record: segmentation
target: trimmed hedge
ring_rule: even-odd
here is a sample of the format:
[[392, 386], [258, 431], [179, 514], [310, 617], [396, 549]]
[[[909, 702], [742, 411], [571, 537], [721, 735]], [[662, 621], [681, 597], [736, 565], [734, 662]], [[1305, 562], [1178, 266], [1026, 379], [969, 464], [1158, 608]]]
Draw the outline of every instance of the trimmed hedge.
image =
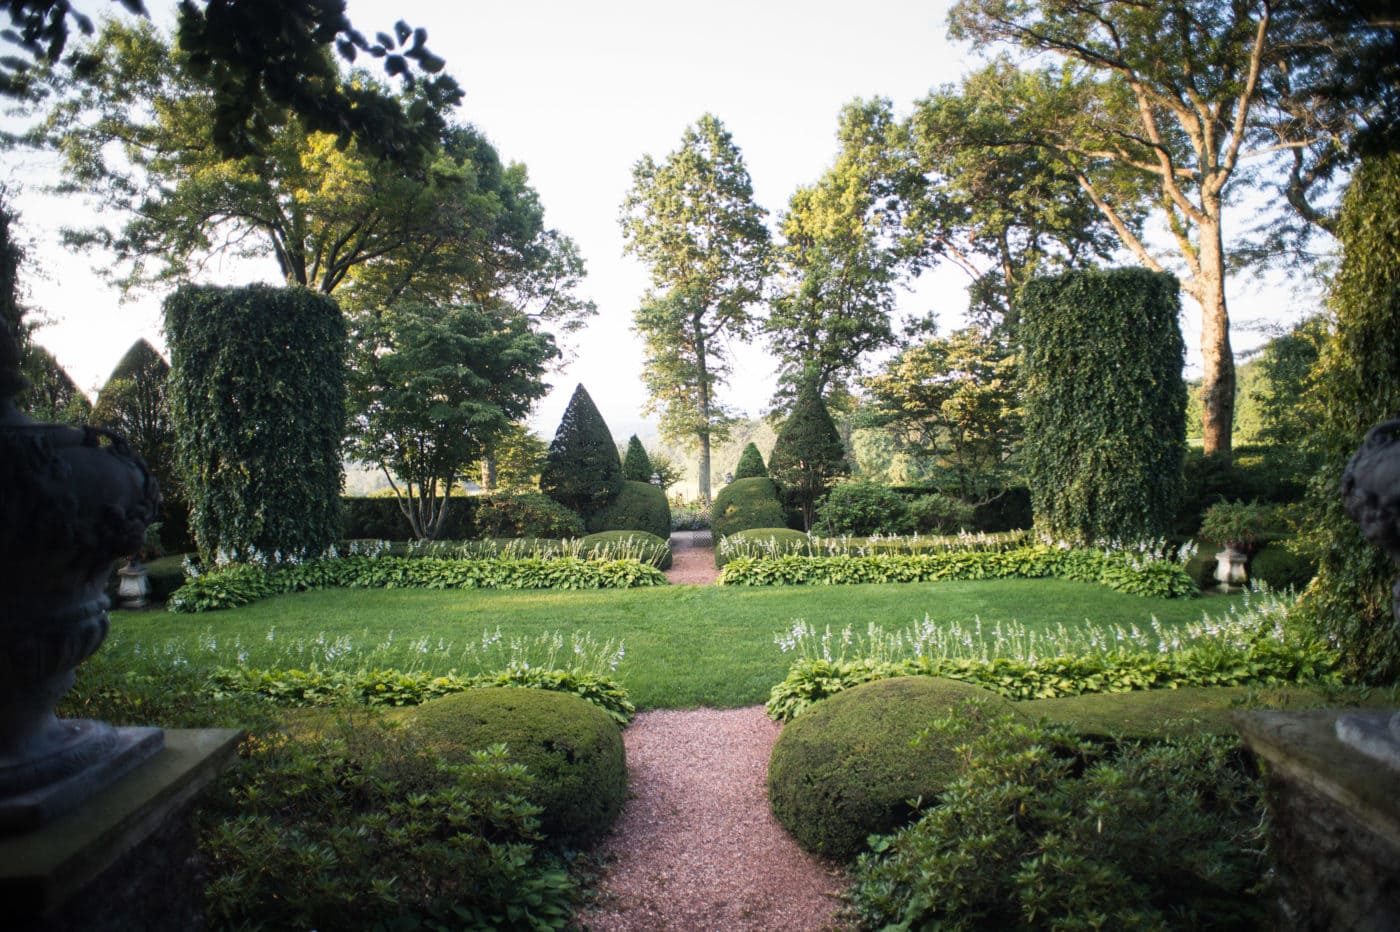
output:
[[716, 538], [725, 537], [740, 531], [758, 528], [782, 527], [787, 525], [785, 510], [782, 505], [777, 484], [771, 479], [762, 476], [736, 480], [723, 488], [716, 497], [711, 507], [711, 528]]
[[586, 558], [597, 558], [601, 556], [611, 559], [637, 559], [663, 570], [671, 568], [673, 556], [667, 540], [645, 531], [629, 530], [610, 530], [589, 534], [581, 539], [581, 554]]
[[736, 532], [724, 538], [715, 549], [715, 563], [717, 568], [723, 568], [732, 557], [730, 553], [744, 553], [750, 545], [762, 547], [767, 551], [775, 550], [781, 554], [810, 554], [811, 538], [805, 533], [784, 527], [771, 528], [755, 528]]
[[1046, 544], [1001, 551], [948, 551], [936, 553], [817, 556], [747, 557], [731, 558], [721, 571], [718, 582], [722, 585], [815, 585], [920, 582], [1006, 578], [1057, 578], [1098, 583], [1114, 590], [1145, 596], [1168, 598], [1196, 595], [1198, 587], [1180, 564], [1166, 561], [1140, 562], [1131, 554], [1083, 549], [1063, 550]]
[[664, 540], [670, 537], [671, 523], [670, 507], [664, 492], [658, 487], [646, 482], [623, 480], [618, 496], [587, 520], [587, 529], [593, 533], [608, 531], [642, 531]]
[[509, 761], [525, 766], [534, 779], [528, 798], [543, 807], [541, 829], [550, 840], [563, 844], [582, 845], [602, 835], [616, 820], [626, 796], [627, 770], [621, 732], [609, 714], [580, 698], [555, 691], [506, 688], [475, 689], [423, 704], [401, 714], [408, 726], [449, 763], [466, 762], [475, 749], [504, 744]]
[[931, 805], [958, 771], [959, 757], [952, 746], [933, 741], [913, 742], [923, 728], [972, 698], [983, 704], [979, 714], [1013, 714], [1010, 702], [970, 684], [925, 677], [886, 680], [851, 689], [817, 706], [785, 727], [772, 751], [767, 788], [774, 815], [806, 851], [846, 860], [864, 848], [868, 835], [889, 833], [912, 819], [920, 805]]
[[[411, 529], [394, 496], [342, 496], [341, 539], [403, 540], [411, 536]], [[482, 500], [480, 496], [454, 495], [439, 539], [470, 539], [479, 536], [476, 523], [476, 512]]]

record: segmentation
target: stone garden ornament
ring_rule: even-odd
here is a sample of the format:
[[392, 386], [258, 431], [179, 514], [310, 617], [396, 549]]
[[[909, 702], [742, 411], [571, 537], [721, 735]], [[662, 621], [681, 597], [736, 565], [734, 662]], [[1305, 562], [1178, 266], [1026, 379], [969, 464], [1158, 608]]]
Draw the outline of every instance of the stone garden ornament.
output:
[[[1391, 560], [1400, 568], [1400, 419], [1393, 419], [1372, 427], [1343, 472], [1341, 488], [1346, 514], [1359, 524], [1362, 533], [1368, 541], [1385, 549]], [[1357, 713], [1340, 716], [1336, 726], [1339, 739], [1371, 757], [1383, 761], [1394, 770], [1400, 770], [1400, 711], [1392, 713]], [[1400, 626], [1400, 583], [1399, 579], [1392, 588], [1394, 622]]]
[[26, 384], [19, 370], [18, 350], [7, 320], [0, 324], [0, 394], [0, 636], [0, 834], [29, 831], [83, 800], [161, 749], [164, 734], [156, 728], [116, 728], [98, 721], [57, 719], [54, 708], [74, 682], [74, 668], [98, 649], [108, 633], [106, 584], [114, 561], [140, 548], [146, 527], [155, 518], [159, 491], [150, 471], [120, 436], [108, 431], [39, 423], [18, 411], [13, 400]]

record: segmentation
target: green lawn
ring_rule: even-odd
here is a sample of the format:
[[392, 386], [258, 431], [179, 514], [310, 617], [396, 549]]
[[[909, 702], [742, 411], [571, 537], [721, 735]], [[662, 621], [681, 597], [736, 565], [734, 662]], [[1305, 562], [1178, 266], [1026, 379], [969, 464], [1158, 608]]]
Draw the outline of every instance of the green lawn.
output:
[[1034, 632], [1091, 621], [1101, 625], [1146, 628], [1154, 615], [1166, 629], [1226, 610], [1238, 597], [1179, 600], [1144, 599], [1089, 584], [1057, 580], [1002, 580], [977, 582], [750, 589], [712, 586], [683, 586], [621, 591], [508, 591], [336, 590], [277, 596], [239, 609], [196, 615], [114, 612], [108, 660], [119, 662], [125, 657], [177, 656], [197, 665], [385, 667], [477, 673], [482, 633], [500, 628], [506, 640], [586, 630], [597, 641], [622, 641], [626, 653], [615, 671], [639, 708], [753, 705], [766, 701], [770, 688], [784, 677], [792, 658], [774, 645], [774, 636], [800, 618], [819, 628], [851, 626], [861, 632], [871, 622], [896, 630], [928, 617], [938, 624], [968, 624], [979, 616], [985, 628], [1014, 621]]

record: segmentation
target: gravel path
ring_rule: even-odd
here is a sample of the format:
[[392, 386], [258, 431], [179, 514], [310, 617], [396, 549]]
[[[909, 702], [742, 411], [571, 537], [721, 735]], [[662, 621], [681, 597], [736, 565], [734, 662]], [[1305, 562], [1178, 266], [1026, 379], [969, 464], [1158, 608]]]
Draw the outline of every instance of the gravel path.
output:
[[597, 904], [578, 918], [582, 927], [599, 932], [634, 930], [722, 930], [726, 932], [814, 932], [844, 928], [834, 918], [845, 879], [838, 868], [801, 851], [770, 814], [766, 793], [766, 771], [771, 750], [781, 728], [758, 706], [742, 709], [661, 710], [639, 714], [624, 732], [631, 795], [614, 830], [596, 850], [606, 863]]
[[695, 584], [704, 585], [713, 584], [717, 579], [718, 571], [714, 563], [713, 541], [709, 531], [677, 531], [672, 533], [670, 541], [673, 557], [672, 567], [666, 571], [667, 579], [673, 584]]

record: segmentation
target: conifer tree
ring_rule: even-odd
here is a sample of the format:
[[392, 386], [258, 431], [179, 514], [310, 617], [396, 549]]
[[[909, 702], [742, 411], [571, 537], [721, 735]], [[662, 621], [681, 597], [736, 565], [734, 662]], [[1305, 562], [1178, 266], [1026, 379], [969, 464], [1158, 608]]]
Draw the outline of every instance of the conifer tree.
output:
[[744, 447], [734, 473], [734, 480], [756, 477], [768, 477], [768, 470], [763, 460], [761, 453], [755, 444], [751, 442]]
[[805, 528], [810, 531], [815, 515], [816, 504], [837, 477], [849, 471], [839, 433], [821, 397], [809, 382], [801, 387], [792, 411], [779, 433], [769, 463], [769, 472], [801, 509]]
[[624, 479], [634, 481], [650, 483], [652, 478], [653, 468], [645, 449], [635, 434], [630, 437], [626, 453], [622, 465], [622, 474]]
[[622, 464], [608, 427], [583, 385], [579, 383], [566, 409], [548, 451], [540, 480], [541, 490], [556, 501], [586, 517], [598, 511], [616, 497], [622, 486]]

